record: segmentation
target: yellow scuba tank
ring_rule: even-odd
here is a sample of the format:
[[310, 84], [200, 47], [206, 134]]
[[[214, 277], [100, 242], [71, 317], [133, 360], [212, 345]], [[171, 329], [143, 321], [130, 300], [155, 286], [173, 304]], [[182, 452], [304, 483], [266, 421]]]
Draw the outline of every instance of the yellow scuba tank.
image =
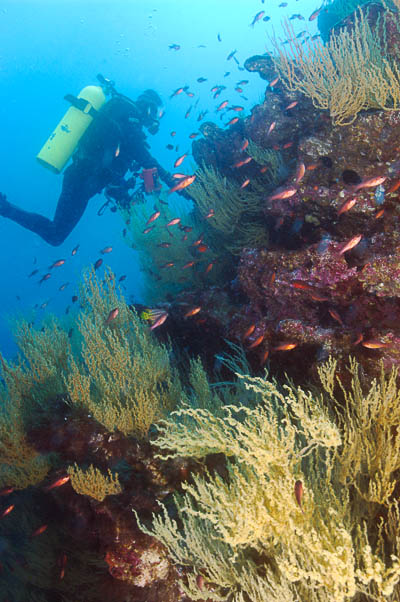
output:
[[71, 106], [67, 111], [36, 157], [41, 164], [55, 173], [60, 173], [72, 155], [80, 139], [92, 121], [95, 114], [102, 107], [106, 101], [106, 97], [101, 86], [85, 86], [76, 98], [68, 94], [65, 98], [71, 102]]

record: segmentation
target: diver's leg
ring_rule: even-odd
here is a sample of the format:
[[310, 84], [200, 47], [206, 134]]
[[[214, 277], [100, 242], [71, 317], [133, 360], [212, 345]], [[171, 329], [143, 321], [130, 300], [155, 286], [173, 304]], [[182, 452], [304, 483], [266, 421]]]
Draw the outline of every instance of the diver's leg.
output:
[[41, 215], [23, 210], [10, 203], [1, 194], [0, 203], [0, 215], [10, 219], [37, 234], [48, 243], [54, 246], [60, 245], [72, 231], [82, 216], [89, 200], [98, 191], [99, 185], [93, 177], [87, 176], [78, 164], [73, 164], [67, 168], [64, 174], [63, 187], [58, 203], [53, 221]]

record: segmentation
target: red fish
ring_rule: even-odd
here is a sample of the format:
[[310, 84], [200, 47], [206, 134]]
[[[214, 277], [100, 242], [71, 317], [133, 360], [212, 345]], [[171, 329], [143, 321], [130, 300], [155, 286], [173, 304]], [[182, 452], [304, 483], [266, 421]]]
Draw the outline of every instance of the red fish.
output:
[[39, 535], [43, 533], [47, 530], [48, 526], [46, 523], [38, 528], [33, 532], [31, 537], [34, 537]]
[[53, 483], [45, 488], [46, 491], [50, 491], [51, 490], [59, 487], [64, 485], [65, 484], [69, 481], [70, 481], [70, 476], [68, 475], [65, 476], [58, 479]]
[[4, 518], [6, 516], [11, 513], [15, 506], [16, 505], [12, 504], [6, 508], [3, 512], [4, 513], [0, 514], [0, 519]]
[[160, 268], [169, 268], [174, 266], [175, 265], [174, 262], [166, 262], [166, 263], [160, 266]]
[[190, 268], [188, 267], [193, 267], [195, 265], [195, 261], [189, 261], [189, 262], [185, 264], [182, 268], [183, 269]]
[[294, 491], [296, 500], [302, 512], [304, 513], [302, 506], [303, 486], [302, 481], [298, 479], [295, 483]]
[[184, 318], [192, 317], [193, 316], [197, 314], [201, 311], [201, 309], [200, 305], [189, 310], [184, 314]]
[[146, 227], [147, 226], [151, 223], [155, 221], [160, 215], [161, 214], [159, 210], [156, 210], [149, 218], [146, 223]]
[[295, 180], [296, 184], [297, 184], [301, 181], [305, 174], [306, 168], [305, 170], [305, 166], [303, 162], [300, 162], [298, 166], [296, 171], [296, 175]]
[[174, 168], [175, 168], [181, 165], [184, 160], [187, 156], [187, 153], [184, 154], [178, 158], [176, 160], [174, 164]]
[[254, 332], [255, 328], [255, 324], [252, 324], [245, 332], [243, 335], [243, 340], [248, 338]]
[[264, 339], [265, 335], [265, 333], [263, 333], [263, 334], [259, 336], [253, 341], [248, 348], [248, 349], [252, 349], [260, 345]]
[[181, 220], [181, 218], [172, 218], [166, 225], [166, 227], [168, 227], [179, 224]]
[[340, 316], [336, 310], [332, 309], [328, 309], [328, 311], [332, 318], [338, 322], [341, 326], [344, 326], [344, 324]]
[[5, 496], [11, 494], [14, 490], [14, 488], [12, 487], [5, 487], [0, 490], [0, 496]]
[[169, 190], [168, 194], [181, 190], [192, 184], [195, 179], [196, 179], [196, 175], [192, 175], [180, 180], [180, 182]]
[[60, 260], [56, 260], [48, 269], [53, 269], [53, 268], [62, 266], [65, 262], [65, 259], [58, 259]]
[[212, 263], [214, 262], [212, 262], [208, 264], [205, 270], [205, 274], [208, 274], [211, 270], [212, 269], [214, 264]]
[[215, 212], [214, 209], [210, 209], [210, 210], [205, 217], [207, 219], [211, 218], [211, 217], [215, 216]]
[[245, 139], [240, 149], [240, 151], [243, 151], [247, 149], [245, 148], [247, 148], [249, 144], [249, 140], [247, 139]]
[[228, 126], [232, 125], [238, 122], [239, 120], [238, 116], [233, 118], [225, 125]]
[[297, 189], [293, 187], [289, 187], [268, 197], [268, 200], [280, 200], [289, 198], [296, 194], [297, 190]]
[[150, 330], [153, 330], [157, 328], [163, 324], [166, 320], [168, 316], [168, 312], [164, 311], [160, 312], [159, 313], [159, 314], [150, 328]]
[[354, 199], [349, 199], [342, 204], [338, 211], [338, 216], [348, 211], [356, 204], [357, 200], [356, 198], [352, 198]]
[[219, 111], [225, 108], [228, 104], [228, 100], [224, 101], [218, 106], [216, 110]]
[[374, 340], [370, 339], [372, 340], [361, 341], [361, 345], [369, 349], [378, 349], [383, 348], [388, 346], [389, 345], [378, 340]]
[[259, 11], [254, 17], [252, 23], [249, 25], [252, 27], [254, 27], [255, 23], [262, 19], [265, 14], [265, 11]]
[[238, 162], [233, 165], [234, 168], [239, 168], [249, 163], [253, 160], [252, 157], [247, 157], [247, 158]]
[[39, 284], [40, 284], [45, 281], [49, 279], [52, 276], [50, 275], [52, 274], [48, 273], [44, 275], [43, 276], [39, 282]]
[[110, 311], [108, 316], [105, 322], [105, 325], [107, 325], [117, 317], [119, 313], [119, 308], [115, 308]]
[[242, 189], [248, 186], [249, 185], [251, 180], [250, 179], [246, 179], [242, 184], [240, 187]]
[[295, 107], [298, 103], [298, 101], [294, 101], [287, 106], [285, 108], [286, 112], [288, 110], [290, 110]]
[[274, 351], [285, 351], [292, 350], [297, 347], [297, 343], [284, 343], [280, 345], [279, 345], [276, 347], [274, 347]]
[[341, 255], [348, 251], [352, 249], [361, 241], [362, 237], [362, 235], [361, 234], [353, 237], [349, 240], [339, 252], [340, 256]]
[[354, 190], [357, 191], [363, 188], [369, 188], [378, 186], [384, 182], [387, 178], [384, 176], [376, 176], [378, 177], [371, 178], [364, 180], [357, 185]]
[[207, 251], [208, 247], [207, 245], [203, 244], [199, 244], [197, 247], [198, 252], [202, 253], [206, 251]]
[[310, 21], [312, 21], [316, 19], [319, 15], [322, 9], [322, 7], [320, 7], [320, 8], [316, 10], [310, 15], [309, 20]]

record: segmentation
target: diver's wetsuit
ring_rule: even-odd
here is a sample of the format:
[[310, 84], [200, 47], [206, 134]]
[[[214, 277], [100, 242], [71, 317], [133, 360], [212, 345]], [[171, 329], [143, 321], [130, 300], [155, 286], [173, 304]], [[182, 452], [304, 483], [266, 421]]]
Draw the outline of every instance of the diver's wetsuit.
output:
[[76, 226], [83, 214], [90, 199], [110, 184], [117, 186], [124, 184], [124, 176], [134, 161], [145, 169], [156, 167], [160, 178], [170, 187], [175, 183], [173, 179], [150, 154], [140, 122], [136, 119], [132, 119], [132, 106], [117, 96], [108, 101], [100, 111], [83, 136], [74, 155], [72, 164], [65, 170], [62, 189], [53, 220], [38, 214], [26, 211], [11, 204], [0, 193], [0, 215], [10, 219], [37, 234], [51, 245], [58, 246], [63, 242]]

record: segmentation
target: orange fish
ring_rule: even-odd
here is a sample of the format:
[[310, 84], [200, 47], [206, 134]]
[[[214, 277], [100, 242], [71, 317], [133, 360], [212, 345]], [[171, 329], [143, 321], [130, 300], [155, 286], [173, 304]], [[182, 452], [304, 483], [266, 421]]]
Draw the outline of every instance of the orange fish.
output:
[[58, 479], [53, 483], [45, 488], [45, 490], [49, 491], [53, 489], [57, 488], [65, 484], [70, 480], [70, 476], [68, 475], [65, 476]]
[[210, 210], [205, 217], [207, 219], [208, 219], [214, 216], [215, 214], [215, 213], [214, 209], [210, 209]]
[[285, 108], [286, 111], [291, 109], [295, 107], [298, 103], [298, 101], [294, 101], [287, 106]]
[[293, 142], [291, 141], [292, 142], [285, 143], [282, 147], [283, 149], [287, 149], [291, 147], [292, 145], [293, 147]]
[[316, 163], [308, 165], [306, 169], [312, 171], [310, 170], [315, 170], [319, 165], [318, 163]]
[[34, 537], [39, 535], [45, 532], [48, 526], [49, 525], [45, 524], [41, 526], [33, 532], [31, 537]]
[[238, 116], [233, 118], [225, 125], [228, 126], [232, 125], [238, 122], [239, 120]]
[[115, 152], [115, 155], [113, 155], [117, 158], [119, 156], [120, 152], [120, 145], [119, 143]]
[[279, 345], [276, 347], [274, 347], [274, 351], [285, 351], [292, 350], [297, 347], [297, 343], [284, 343], [280, 345]]
[[337, 312], [336, 311], [332, 309], [328, 309], [328, 311], [332, 318], [342, 325], [343, 327], [344, 325], [344, 324], [341, 318]]
[[14, 490], [14, 488], [12, 487], [4, 487], [4, 488], [0, 490], [0, 496], [5, 496], [11, 494]]
[[375, 216], [375, 219], [377, 219], [381, 218], [384, 214], [384, 209], [380, 209], [382, 210], [379, 210]]
[[157, 328], [163, 324], [166, 320], [168, 316], [168, 312], [164, 311], [160, 311], [158, 316], [155, 320], [150, 328], [150, 330], [153, 330]]
[[166, 225], [166, 227], [168, 227], [179, 224], [181, 220], [180, 218], [172, 218]]
[[342, 204], [338, 211], [338, 216], [348, 211], [356, 204], [357, 200], [356, 198], [352, 198], [354, 199], [349, 199]]
[[313, 301], [322, 302], [330, 300], [326, 297], [323, 297], [315, 293], [314, 293], [310, 295], [311, 299], [315, 300]]
[[255, 324], [252, 324], [245, 332], [243, 335], [243, 340], [247, 338], [254, 332], [255, 328]]
[[316, 10], [310, 15], [309, 20], [310, 21], [312, 21], [316, 19], [319, 15], [322, 9], [322, 7], [320, 7], [320, 8]]
[[298, 280], [294, 280], [289, 284], [295, 288], [300, 290], [313, 291], [314, 291], [314, 287], [313, 286], [303, 282], [303, 281]]
[[145, 234], [147, 234], [151, 232], [155, 227], [155, 225], [151, 226], [150, 226], [144, 229], [142, 233]]
[[59, 267], [63, 265], [65, 262], [65, 260], [63, 259], [58, 259], [60, 260], [56, 260], [50, 267], [49, 265], [49, 269], [51, 269], [55, 267]]
[[274, 130], [276, 126], [276, 122], [275, 121], [271, 123], [267, 132], [267, 136]]
[[400, 186], [400, 179], [396, 180], [393, 185], [388, 189], [388, 193], [391, 193], [396, 191]]
[[205, 274], [209, 273], [213, 267], [214, 263], [213, 265], [213, 262], [212, 262], [208, 264], [205, 270]]
[[242, 189], [246, 187], [250, 184], [250, 179], [246, 179], [242, 184], [240, 187]]
[[107, 325], [117, 317], [119, 312], [119, 308], [115, 308], [110, 311], [105, 323], [105, 325]]
[[242, 106], [233, 106], [228, 110], [232, 110], [236, 112], [240, 112], [244, 110], [244, 107]]
[[167, 242], [162, 242], [157, 245], [157, 246], [163, 248], [169, 248], [171, 245], [171, 243]]
[[187, 177], [180, 180], [179, 183], [169, 190], [168, 193], [169, 194], [183, 189], [190, 185], [196, 179], [196, 175], [192, 175]]
[[149, 218], [146, 223], [146, 227], [147, 226], [151, 223], [155, 221], [160, 215], [161, 214], [159, 210], [156, 210]]
[[184, 318], [187, 318], [193, 316], [197, 314], [201, 311], [201, 307], [199, 306], [198, 306], [191, 309], [187, 312], [185, 313]]
[[238, 162], [233, 165], [234, 168], [238, 168], [251, 162], [252, 161], [252, 157], [247, 157], [247, 158]]
[[279, 76], [278, 76], [269, 83], [269, 87], [273, 87], [277, 84], [279, 80]]
[[355, 191], [357, 191], [363, 188], [368, 188], [375, 187], [383, 183], [387, 178], [384, 176], [377, 176], [377, 177], [364, 180], [355, 187]]
[[174, 266], [175, 265], [174, 262], [168, 262], [160, 266], [160, 268], [169, 268]]
[[204, 576], [200, 574], [196, 576], [196, 584], [199, 590], [202, 591], [204, 587]]
[[265, 335], [265, 333], [263, 333], [263, 334], [256, 338], [251, 345], [247, 348], [250, 349], [254, 348], [260, 345], [264, 339]]
[[248, 147], [249, 143], [248, 139], [245, 139], [240, 149], [240, 151], [243, 151]]
[[175, 168], [181, 165], [184, 160], [187, 156], [187, 153], [184, 154], [178, 158], [176, 160], [174, 164], [174, 168]]
[[188, 267], [193, 267], [195, 265], [195, 261], [191, 261], [187, 263], [181, 268], [183, 269], [190, 268]]
[[216, 110], [219, 111], [225, 108], [226, 107], [227, 107], [229, 101], [227, 100], [225, 101], [224, 101], [218, 106]]
[[357, 338], [356, 338], [354, 342], [352, 342], [352, 345], [356, 346], [357, 345], [363, 341], [363, 335], [364, 334], [360, 333]]
[[80, 245], [79, 244], [75, 246], [71, 252], [72, 257], [73, 256], [76, 255], [76, 254], [78, 250]]
[[374, 340], [370, 340], [363, 341], [362, 340], [361, 345], [369, 349], [378, 349], [383, 348], [388, 346], [389, 345], [378, 340]]
[[103, 254], [107, 254], [111, 252], [112, 252], [113, 249], [112, 246], [108, 246], [104, 248], [100, 251]]
[[268, 167], [266, 166], [264, 166], [260, 168], [260, 173], [265, 173], [268, 169]]
[[290, 187], [283, 190], [268, 197], [269, 200], [280, 200], [289, 198], [296, 194], [297, 190], [297, 189], [293, 187]]
[[6, 508], [3, 512], [4, 513], [0, 514], [0, 519], [4, 518], [6, 516], [11, 513], [15, 506], [16, 505], [12, 504]]
[[189, 177], [185, 174], [179, 173], [176, 173], [172, 174], [172, 176], [174, 179], [181, 179], [187, 177]]
[[198, 132], [193, 132], [195, 133], [191, 133], [189, 136], [190, 139], [192, 139], [196, 138], [199, 134]]
[[197, 247], [197, 251], [201, 253], [205, 252], [206, 250], [207, 252], [208, 246], [204, 244], [199, 244]]
[[296, 184], [297, 184], [301, 181], [305, 174], [306, 168], [305, 170], [305, 166], [303, 162], [301, 162], [298, 166], [296, 171], [296, 175], [295, 180]]
[[361, 241], [362, 237], [362, 235], [356, 235], [349, 240], [340, 251], [339, 254], [341, 255], [348, 251], [352, 249]]
[[302, 502], [303, 490], [303, 485], [301, 480], [297, 480], [295, 483], [294, 491], [296, 500], [302, 512], [304, 513], [301, 502]]

